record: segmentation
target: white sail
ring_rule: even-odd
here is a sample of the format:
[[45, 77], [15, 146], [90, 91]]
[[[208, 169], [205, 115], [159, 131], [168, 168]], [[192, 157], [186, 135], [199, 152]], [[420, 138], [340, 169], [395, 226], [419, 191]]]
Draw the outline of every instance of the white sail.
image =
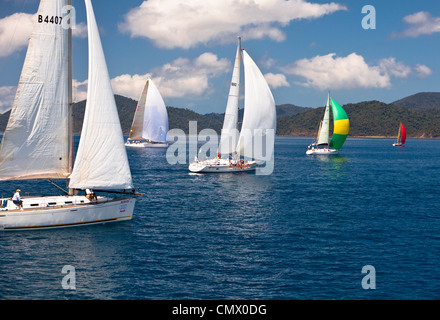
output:
[[88, 90], [86, 107], [81, 135], [73, 171], [70, 177], [69, 188], [83, 189], [87, 188], [118, 189], [127, 189], [132, 188], [132, 179], [117, 110], [99, 34], [92, 6], [90, 0], [85, 0], [86, 6], [88, 26], [89, 64]]
[[330, 96], [329, 94], [325, 110], [323, 119], [321, 123], [320, 129], [317, 141], [317, 145], [328, 145], [329, 143], [329, 132], [330, 112]]
[[[269, 87], [263, 75], [255, 63], [250, 57], [244, 49], [243, 55], [245, 90], [245, 98], [243, 122], [237, 148], [237, 153], [245, 157], [260, 160], [264, 160], [268, 159], [267, 155], [271, 155], [273, 151], [276, 126], [276, 113], [275, 102]], [[261, 143], [262, 138], [266, 143]]]
[[228, 155], [234, 152], [237, 144], [239, 133], [237, 128], [238, 122], [238, 113], [240, 82], [241, 44], [239, 37], [239, 43], [237, 49], [234, 66], [230, 88], [221, 135], [220, 140], [219, 148], [218, 152], [223, 155]]
[[69, 55], [70, 46], [68, 29], [62, 27], [62, 8], [69, 4], [69, 0], [42, 0], [35, 18], [33, 31], [30, 37], [28, 48], [9, 121], [5, 131], [0, 149], [0, 180], [5, 180], [55, 178], [65, 178], [70, 174], [71, 166], [71, 136], [69, 118], [69, 101], [71, 92], [69, 88]]
[[168, 125], [168, 116], [166, 106], [161, 95], [159, 91], [151, 79], [147, 80], [148, 84], [148, 90], [146, 96], [145, 109], [144, 113], [143, 126], [143, 138], [145, 138], [155, 142], [167, 142]]
[[149, 83], [148, 79], [145, 84], [142, 92], [138, 101], [137, 107], [134, 115], [129, 136], [129, 139], [141, 139], [143, 136], [144, 119], [145, 109], [145, 105], [148, 89]]

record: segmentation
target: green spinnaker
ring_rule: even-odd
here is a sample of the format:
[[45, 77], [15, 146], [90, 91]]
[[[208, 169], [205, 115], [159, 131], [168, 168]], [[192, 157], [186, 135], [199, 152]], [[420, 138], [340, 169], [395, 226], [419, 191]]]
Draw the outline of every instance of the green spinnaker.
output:
[[334, 126], [333, 134], [332, 138], [330, 142], [330, 148], [339, 149], [343, 146], [349, 132], [349, 120], [347, 115], [344, 109], [335, 101], [331, 97], [331, 103], [333, 116]]

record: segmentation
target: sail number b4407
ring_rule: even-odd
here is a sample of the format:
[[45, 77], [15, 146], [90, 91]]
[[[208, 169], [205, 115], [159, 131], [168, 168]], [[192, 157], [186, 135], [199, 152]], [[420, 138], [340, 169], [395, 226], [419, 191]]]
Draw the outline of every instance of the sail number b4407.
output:
[[48, 23], [57, 24], [61, 24], [62, 18], [61, 16], [47, 16], [45, 17], [41, 15], [38, 15], [38, 23]]

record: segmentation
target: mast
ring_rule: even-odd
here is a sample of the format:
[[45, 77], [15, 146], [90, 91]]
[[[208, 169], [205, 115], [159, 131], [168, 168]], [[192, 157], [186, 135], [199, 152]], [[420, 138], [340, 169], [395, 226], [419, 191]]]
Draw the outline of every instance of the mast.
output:
[[[68, 169], [70, 174], [73, 169], [73, 100], [72, 95], [73, 97], [72, 90], [73, 92], [72, 83], [73, 76], [72, 59], [72, 25], [71, 27], [72, 20], [68, 25], [68, 130], [69, 134], [68, 135], [67, 142], [69, 146], [69, 157]], [[69, 8], [72, 8], [72, 0], [68, 0], [68, 4]], [[69, 188], [69, 195], [73, 195], [74, 190]], [[67, 186], [68, 186], [70, 179], [68, 179]]]

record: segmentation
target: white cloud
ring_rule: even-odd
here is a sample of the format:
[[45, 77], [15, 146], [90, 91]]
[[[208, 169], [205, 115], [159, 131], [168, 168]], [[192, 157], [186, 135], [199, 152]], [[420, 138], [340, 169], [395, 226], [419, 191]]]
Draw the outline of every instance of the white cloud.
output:
[[131, 98], [137, 101], [145, 85], [146, 80], [151, 76], [149, 74], [141, 75], [136, 74], [134, 75], [125, 74], [116, 77], [111, 80], [111, 82], [114, 93], [120, 95]]
[[384, 74], [386, 74], [400, 78], [404, 78], [408, 77], [411, 72], [411, 67], [407, 66], [401, 62], [397, 62], [396, 63], [395, 58], [390, 57], [392, 58], [381, 59], [378, 66], [379, 70]]
[[215, 54], [207, 52], [201, 55], [192, 61], [188, 59], [182, 58], [177, 59], [170, 63], [166, 64], [161, 67], [151, 70], [152, 79], [158, 87], [163, 96], [172, 98], [189, 96], [192, 97], [199, 97], [208, 93], [211, 91], [210, 83], [210, 79], [221, 74], [227, 73], [232, 71], [232, 66], [230, 61], [226, 59], [219, 59]]
[[73, 79], [72, 82], [72, 97], [74, 102], [78, 102], [86, 99], [87, 97], [87, 90], [88, 80], [86, 80], [82, 82], [80, 82], [75, 79]]
[[76, 23], [74, 27], [72, 29], [72, 33], [73, 37], [80, 38], [87, 38], [88, 34], [87, 24], [83, 22], [79, 23]]
[[0, 88], [0, 114], [2, 114], [7, 111], [12, 107], [15, 96], [17, 86], [3, 86], [1, 87]]
[[432, 73], [432, 71], [428, 66], [424, 65], [417, 64], [414, 68], [415, 71], [417, 76], [420, 78], [424, 78], [430, 76]]
[[291, 85], [287, 82], [286, 77], [286, 76], [282, 74], [278, 74], [268, 73], [264, 75], [264, 76], [268, 84], [271, 88], [275, 89], [279, 87], [288, 87]]
[[308, 2], [304, 0], [292, 0], [288, 1], [282, 0], [195, 0], [150, 0], [144, 2], [139, 6], [129, 11], [125, 16], [124, 22], [120, 24], [120, 30], [128, 33], [133, 37], [146, 37], [152, 40], [157, 46], [165, 48], [190, 48], [202, 43], [206, 43], [211, 41], [224, 42], [235, 41], [237, 35], [242, 35], [248, 39], [256, 39], [267, 38], [277, 41], [283, 41], [286, 37], [281, 27], [288, 25], [292, 20], [318, 18], [342, 10], [347, 10], [345, 6], [334, 3], [318, 4]]
[[[151, 78], [160, 91], [163, 98], [198, 97], [209, 93], [211, 89], [210, 82], [212, 78], [221, 74], [231, 72], [233, 67], [228, 59], [219, 59], [215, 54], [207, 52], [202, 54], [193, 60], [182, 58], [177, 59], [160, 67], [155, 68], [149, 73], [142, 75], [137, 74], [133, 75], [128, 74], [124, 74], [111, 79], [112, 88], [114, 93], [128, 97], [137, 100], [139, 97], [147, 79]], [[74, 101], [78, 102], [87, 98], [87, 80], [80, 82], [74, 80], [73, 85]]]
[[306, 79], [307, 82], [300, 84], [307, 87], [313, 87], [321, 90], [336, 89], [348, 89], [374, 87], [377, 88], [385, 88], [390, 86], [390, 76], [381, 72], [381, 68], [377, 66], [369, 66], [365, 61], [363, 57], [354, 53], [351, 54], [346, 57], [336, 57], [336, 54], [331, 53], [324, 56], [319, 56], [309, 59], [302, 59], [295, 62], [291, 65], [284, 68], [286, 73], [300, 76]]
[[394, 36], [399, 37], [417, 37], [421, 35], [428, 35], [433, 33], [440, 32], [440, 17], [434, 17], [428, 12], [421, 11], [404, 17], [403, 20], [408, 26], [403, 32], [398, 34], [394, 34]]
[[339, 89], [376, 88], [391, 88], [391, 78], [407, 78], [414, 73], [419, 77], [425, 77], [430, 75], [432, 71], [428, 66], [418, 64], [414, 68], [397, 61], [392, 57], [379, 60], [377, 64], [368, 64], [362, 56], [355, 53], [352, 53], [345, 57], [336, 57], [336, 53], [332, 53], [322, 56], [316, 56], [310, 59], [301, 59], [283, 68], [284, 72], [291, 75], [295, 75], [303, 77], [307, 81], [298, 84], [307, 87], [312, 87], [320, 90]]
[[9, 55], [16, 51], [20, 50], [26, 47], [32, 30], [35, 15], [23, 13], [16, 13], [0, 20], [0, 57], [4, 57]]

